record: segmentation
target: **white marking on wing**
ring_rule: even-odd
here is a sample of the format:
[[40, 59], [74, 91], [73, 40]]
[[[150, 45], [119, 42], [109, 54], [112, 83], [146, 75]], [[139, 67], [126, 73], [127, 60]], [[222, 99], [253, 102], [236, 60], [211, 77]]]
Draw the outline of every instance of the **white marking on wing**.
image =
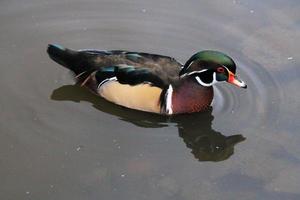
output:
[[111, 81], [116, 81], [117, 79], [117, 77], [113, 77], [106, 79], [100, 82], [97, 88], [99, 89], [102, 85]]

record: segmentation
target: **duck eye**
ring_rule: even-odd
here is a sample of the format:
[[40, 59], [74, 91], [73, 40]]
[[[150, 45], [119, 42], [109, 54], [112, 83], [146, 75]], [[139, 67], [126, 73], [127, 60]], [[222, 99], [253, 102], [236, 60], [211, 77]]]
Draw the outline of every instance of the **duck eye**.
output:
[[217, 72], [221, 73], [225, 73], [223, 72], [225, 71], [223, 67], [218, 67], [217, 70]]

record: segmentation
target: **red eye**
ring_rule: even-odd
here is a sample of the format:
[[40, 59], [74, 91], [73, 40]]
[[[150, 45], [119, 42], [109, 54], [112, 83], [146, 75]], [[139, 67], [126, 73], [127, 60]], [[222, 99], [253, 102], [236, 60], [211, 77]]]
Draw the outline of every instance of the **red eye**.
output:
[[225, 73], [223, 72], [225, 71], [223, 67], [218, 67], [217, 70], [217, 72], [221, 73]]

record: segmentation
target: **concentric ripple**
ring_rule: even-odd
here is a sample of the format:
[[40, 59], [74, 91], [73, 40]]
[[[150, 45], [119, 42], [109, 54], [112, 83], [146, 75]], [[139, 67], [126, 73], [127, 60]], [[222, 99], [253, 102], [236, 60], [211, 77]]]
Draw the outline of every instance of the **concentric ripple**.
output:
[[[272, 76], [264, 67], [255, 62], [238, 60], [238, 71], [239, 77], [243, 79], [249, 87], [245, 90], [229, 85], [217, 85], [215, 88], [215, 97], [213, 107], [215, 116], [230, 115], [239, 116], [240, 121], [246, 121], [248, 118], [250, 122], [257, 125], [270, 123], [269, 122], [278, 118], [278, 104], [280, 103], [281, 99], [280, 89], [276, 81], [276, 77]], [[244, 58], [242, 54], [239, 58]]]

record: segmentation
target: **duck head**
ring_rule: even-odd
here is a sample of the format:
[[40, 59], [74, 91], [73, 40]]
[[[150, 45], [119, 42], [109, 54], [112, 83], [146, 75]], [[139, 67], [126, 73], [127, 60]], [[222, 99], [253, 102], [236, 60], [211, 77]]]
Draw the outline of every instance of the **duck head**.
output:
[[199, 84], [206, 87], [209, 87], [213, 85], [218, 82], [227, 82], [232, 84], [241, 88], [247, 88], [247, 86], [244, 81], [243, 81], [236, 76], [236, 65], [233, 60], [233, 59], [221, 52], [208, 50], [206, 51], [202, 51], [195, 54], [187, 61], [183, 67], [180, 72], [180, 77], [187, 77], [187, 76], [191, 78]]

